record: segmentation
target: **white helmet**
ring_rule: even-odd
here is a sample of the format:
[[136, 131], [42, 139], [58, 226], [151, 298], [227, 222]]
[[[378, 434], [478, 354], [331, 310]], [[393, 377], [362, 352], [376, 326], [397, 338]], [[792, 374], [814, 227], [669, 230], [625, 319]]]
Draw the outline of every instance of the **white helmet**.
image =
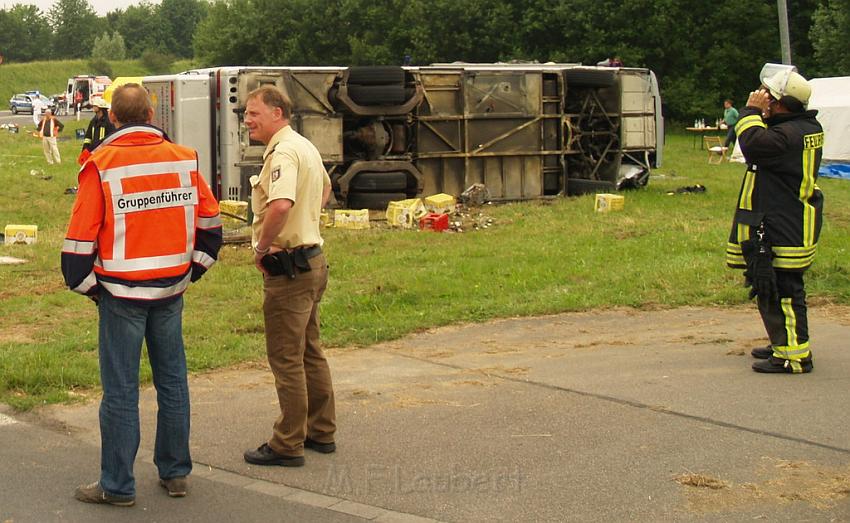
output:
[[92, 99], [91, 104], [93, 107], [97, 107], [103, 109], [110, 109], [110, 104], [106, 100], [101, 97], [97, 97]]
[[796, 71], [796, 67], [788, 65], [773, 64], [769, 63], [763, 67], [759, 77], [761, 82], [770, 92], [773, 97], [778, 100], [784, 96], [789, 96], [799, 101], [806, 108], [811, 94], [811, 87], [808, 81]]

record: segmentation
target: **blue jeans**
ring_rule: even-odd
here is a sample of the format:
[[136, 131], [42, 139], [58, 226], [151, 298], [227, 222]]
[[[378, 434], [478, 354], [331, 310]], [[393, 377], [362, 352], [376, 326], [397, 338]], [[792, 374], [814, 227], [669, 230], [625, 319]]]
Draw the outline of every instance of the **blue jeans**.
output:
[[103, 396], [99, 412], [101, 436], [101, 488], [112, 496], [131, 498], [135, 496], [135, 483], [133, 467], [140, 441], [139, 414], [139, 371], [142, 341], [146, 341], [157, 397], [158, 409], [154, 460], [161, 478], [166, 479], [188, 475], [192, 468], [189, 446], [190, 413], [186, 363], [182, 335], [182, 296], [165, 304], [149, 304], [115, 298], [105, 291], [101, 291], [99, 305], [99, 360]]

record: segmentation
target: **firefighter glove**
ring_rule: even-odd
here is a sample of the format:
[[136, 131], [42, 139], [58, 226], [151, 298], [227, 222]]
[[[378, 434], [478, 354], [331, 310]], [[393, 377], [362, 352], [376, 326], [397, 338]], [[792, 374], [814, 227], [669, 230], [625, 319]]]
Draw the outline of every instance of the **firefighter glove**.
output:
[[763, 299], [771, 300], [778, 298], [778, 290], [776, 276], [772, 262], [774, 254], [768, 241], [757, 239], [751, 239], [741, 242], [742, 252], [746, 263], [745, 278], [745, 286], [750, 287], [749, 299], [758, 296]]

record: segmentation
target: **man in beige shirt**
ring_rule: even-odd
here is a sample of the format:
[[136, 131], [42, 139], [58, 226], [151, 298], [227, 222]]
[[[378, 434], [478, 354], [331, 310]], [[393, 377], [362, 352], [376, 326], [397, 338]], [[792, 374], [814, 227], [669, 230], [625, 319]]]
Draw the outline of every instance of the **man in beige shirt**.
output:
[[262, 86], [249, 94], [245, 114], [245, 122], [251, 138], [267, 145], [261, 174], [251, 177], [252, 193], [254, 262], [264, 279], [264, 314], [267, 355], [274, 376], [281, 411], [274, 425], [272, 438], [255, 450], [246, 451], [243, 458], [249, 463], [261, 465], [304, 466], [304, 447], [323, 453], [335, 452], [335, 404], [330, 370], [319, 344], [319, 304], [328, 280], [327, 264], [322, 251], [323, 240], [319, 228], [321, 210], [330, 195], [331, 183], [317, 148], [290, 127], [292, 104], [286, 95], [275, 86]]

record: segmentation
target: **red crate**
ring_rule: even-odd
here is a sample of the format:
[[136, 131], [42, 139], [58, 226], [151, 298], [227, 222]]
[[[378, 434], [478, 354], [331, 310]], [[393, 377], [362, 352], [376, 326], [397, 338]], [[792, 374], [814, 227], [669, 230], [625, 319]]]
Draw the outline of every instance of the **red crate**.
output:
[[447, 230], [449, 226], [449, 218], [448, 214], [429, 213], [421, 218], [419, 222], [419, 226], [421, 230], [432, 230], [436, 232]]

